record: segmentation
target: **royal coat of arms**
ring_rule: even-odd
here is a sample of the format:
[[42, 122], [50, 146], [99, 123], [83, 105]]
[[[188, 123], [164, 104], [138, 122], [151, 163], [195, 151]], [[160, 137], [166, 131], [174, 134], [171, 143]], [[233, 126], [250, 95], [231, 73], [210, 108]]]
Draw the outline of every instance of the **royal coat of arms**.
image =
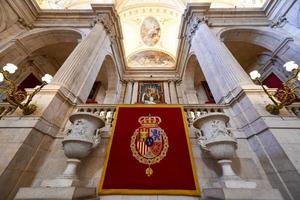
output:
[[142, 125], [136, 129], [131, 138], [131, 143], [130, 147], [133, 155], [140, 163], [148, 165], [148, 168], [146, 169], [146, 173], [149, 177], [153, 174], [153, 170], [151, 167], [151, 165], [158, 163], [166, 157], [169, 146], [168, 142], [168, 138], [165, 132], [159, 125], [162, 121], [160, 117], [154, 116], [148, 115], [150, 116], [143, 116], [138, 119], [138, 122]]

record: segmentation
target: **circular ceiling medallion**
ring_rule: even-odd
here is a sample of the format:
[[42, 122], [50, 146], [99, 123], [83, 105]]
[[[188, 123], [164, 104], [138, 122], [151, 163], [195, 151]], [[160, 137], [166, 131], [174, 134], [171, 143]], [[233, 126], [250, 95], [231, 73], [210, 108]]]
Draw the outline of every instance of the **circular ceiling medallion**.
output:
[[145, 18], [141, 26], [141, 37], [143, 42], [148, 46], [154, 46], [159, 41], [161, 33], [161, 29], [158, 21], [153, 17], [149, 17]]

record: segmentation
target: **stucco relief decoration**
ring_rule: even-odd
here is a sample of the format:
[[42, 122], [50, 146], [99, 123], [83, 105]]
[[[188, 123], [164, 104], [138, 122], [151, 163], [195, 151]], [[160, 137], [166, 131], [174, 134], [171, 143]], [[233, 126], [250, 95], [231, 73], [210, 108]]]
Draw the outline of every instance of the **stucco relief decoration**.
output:
[[173, 67], [175, 66], [175, 60], [169, 55], [163, 52], [158, 51], [146, 50], [148, 51], [143, 51], [135, 54], [128, 59], [128, 63], [129, 67]]
[[158, 21], [153, 17], [147, 17], [143, 22], [141, 26], [141, 37], [143, 42], [148, 46], [154, 46], [159, 41], [161, 33], [161, 29]]

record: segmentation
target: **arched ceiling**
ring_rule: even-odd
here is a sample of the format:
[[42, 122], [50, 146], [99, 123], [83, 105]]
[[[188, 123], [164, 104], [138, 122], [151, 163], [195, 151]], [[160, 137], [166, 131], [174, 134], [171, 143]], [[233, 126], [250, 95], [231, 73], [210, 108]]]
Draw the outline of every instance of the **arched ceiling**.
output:
[[104, 3], [115, 4], [116, 9], [120, 17], [122, 29], [125, 52], [128, 67], [134, 68], [138, 68], [142, 67], [147, 68], [158, 68], [162, 67], [173, 68], [175, 67], [179, 28], [182, 14], [183, 13], [187, 3], [202, 2], [212, 2], [211, 7], [261, 7], [265, 0], [36, 0], [39, 5], [42, 9], [91, 9], [91, 4], [96, 3]]
[[150, 4], [159, 6], [164, 5], [169, 5], [173, 7], [185, 7], [187, 3], [195, 3], [204, 2], [208, 3], [208, 2], [212, 3], [211, 7], [228, 8], [232, 7], [237, 7], [241, 8], [246, 7], [261, 7], [267, 0], [162, 0], [107, 0], [35, 0], [42, 9], [91, 9], [90, 4], [97, 3], [107, 3], [116, 5], [117, 10], [122, 10], [127, 7], [133, 7], [140, 6], [146, 4]]

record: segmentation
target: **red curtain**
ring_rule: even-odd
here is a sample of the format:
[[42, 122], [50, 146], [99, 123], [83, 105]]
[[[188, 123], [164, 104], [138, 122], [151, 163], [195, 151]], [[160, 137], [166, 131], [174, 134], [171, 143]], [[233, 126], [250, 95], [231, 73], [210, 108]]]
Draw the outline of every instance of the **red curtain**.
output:
[[206, 95], [208, 99], [209, 100], [204, 103], [208, 104], [211, 103], [215, 103], [215, 101], [212, 94], [207, 82], [206, 81], [202, 81], [201, 83], [205, 91]]
[[19, 89], [24, 90], [26, 88], [34, 88], [38, 85], [41, 85], [41, 81], [38, 79], [32, 74], [30, 74], [30, 75], [26, 77], [26, 79], [22, 81], [22, 82], [18, 87]]
[[270, 88], [282, 88], [282, 81], [273, 73], [271, 73], [263, 82], [263, 84]]

